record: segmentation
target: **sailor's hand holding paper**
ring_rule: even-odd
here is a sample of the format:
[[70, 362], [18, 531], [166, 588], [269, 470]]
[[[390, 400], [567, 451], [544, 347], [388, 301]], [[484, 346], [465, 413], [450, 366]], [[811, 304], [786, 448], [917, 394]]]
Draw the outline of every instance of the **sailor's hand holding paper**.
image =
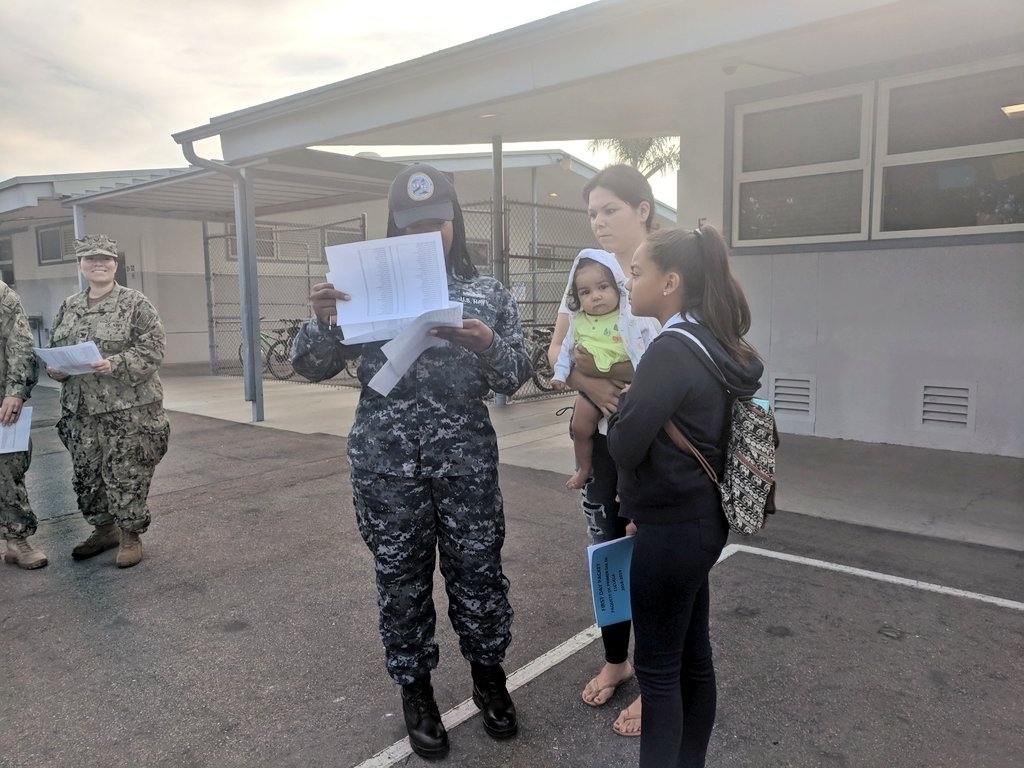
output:
[[[111, 375], [114, 367], [110, 359], [103, 358], [99, 360], [87, 363], [93, 373], [101, 375]], [[56, 381], [61, 382], [69, 378], [69, 374], [59, 369], [47, 365], [46, 370], [47, 375], [52, 379]]]
[[20, 415], [24, 400], [20, 397], [11, 395], [13, 396], [5, 396], [0, 403], [0, 423], [4, 426], [10, 426], [17, 422]]
[[69, 374], [47, 365], [46, 370], [47, 375], [52, 379], [56, 381], [61, 382], [69, 378]]
[[480, 320], [472, 318], [463, 318], [463, 327], [459, 328], [439, 326], [430, 329], [429, 334], [466, 348], [476, 353], [483, 352], [491, 346], [494, 336], [493, 330]]
[[331, 282], [314, 284], [310, 296], [310, 300], [313, 311], [320, 322], [329, 327], [334, 327], [337, 323], [336, 301], [349, 301], [350, 295], [335, 289]]

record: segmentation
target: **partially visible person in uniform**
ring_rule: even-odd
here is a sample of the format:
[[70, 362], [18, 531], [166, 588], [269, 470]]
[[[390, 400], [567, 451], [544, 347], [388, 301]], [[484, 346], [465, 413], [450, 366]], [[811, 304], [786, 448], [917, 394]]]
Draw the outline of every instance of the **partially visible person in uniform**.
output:
[[[29, 322], [18, 296], [6, 283], [0, 281], [0, 394], [0, 424], [9, 428], [18, 422], [23, 404], [28, 399], [37, 380], [38, 369]], [[6, 541], [4, 560], [25, 569], [34, 569], [46, 566], [48, 561], [45, 555], [27, 540], [37, 531], [37, 520], [29, 503], [24, 480], [31, 461], [31, 442], [27, 451], [0, 454], [0, 534]]]
[[71, 551], [75, 560], [87, 559], [118, 546], [116, 564], [123, 569], [138, 564], [143, 556], [140, 536], [149, 528], [150, 516], [147, 500], [154, 471], [167, 450], [170, 427], [163, 408], [163, 389], [158, 373], [165, 351], [165, 331], [155, 308], [142, 293], [116, 284], [117, 243], [105, 235], [89, 235], [74, 241], [80, 271], [88, 283], [88, 288], [65, 299], [57, 313], [51, 331], [51, 347], [61, 347], [94, 340], [103, 359], [92, 364], [93, 373], [72, 376], [48, 366], [47, 375], [62, 383], [61, 414], [56, 430], [72, 458], [74, 487], [80, 512], [95, 530]]
[[493, 739], [511, 738], [519, 726], [501, 663], [511, 639], [512, 610], [507, 597], [509, 582], [502, 570], [501, 555], [505, 532], [502, 496], [498, 486], [496, 437], [484, 399], [490, 391], [511, 396], [530, 376], [531, 368], [514, 299], [498, 280], [478, 275], [468, 253], [463, 216], [452, 181], [434, 167], [414, 163], [399, 173], [389, 189], [388, 236], [434, 232], [441, 234], [448, 271], [448, 297], [463, 304], [464, 319], [462, 328], [434, 328], [431, 333], [449, 343], [426, 349], [386, 397], [366, 386], [386, 361], [380, 342], [346, 347], [336, 321], [336, 302], [350, 297], [330, 283], [315, 284], [310, 298], [314, 317], [304, 324], [293, 344], [294, 370], [314, 382], [339, 374], [347, 360], [359, 354], [358, 378], [363, 387], [347, 446], [358, 529], [374, 558], [382, 638], [388, 675], [402, 687], [403, 712], [412, 750], [425, 759], [442, 758], [450, 745], [432, 690], [431, 675], [439, 660], [432, 590], [437, 552], [449, 599], [449, 616], [460, 641], [461, 654], [471, 663], [474, 703], [481, 709], [484, 728]]

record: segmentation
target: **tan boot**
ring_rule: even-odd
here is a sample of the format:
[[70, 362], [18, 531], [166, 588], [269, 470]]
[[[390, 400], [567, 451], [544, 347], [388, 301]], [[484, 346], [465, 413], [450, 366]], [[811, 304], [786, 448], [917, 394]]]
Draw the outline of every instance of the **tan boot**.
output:
[[74, 547], [72, 551], [72, 557], [76, 560], [88, 559], [119, 545], [121, 540], [119, 530], [115, 522], [95, 527], [92, 533], [82, 542]]
[[48, 559], [41, 551], [37, 549], [23, 537], [7, 539], [5, 554], [3, 558], [7, 563], [17, 565], [24, 569], [35, 569], [45, 567], [48, 563]]
[[120, 568], [124, 568], [131, 567], [138, 564], [143, 559], [143, 551], [139, 534], [132, 532], [121, 530], [121, 536], [120, 547], [116, 559], [116, 565]]

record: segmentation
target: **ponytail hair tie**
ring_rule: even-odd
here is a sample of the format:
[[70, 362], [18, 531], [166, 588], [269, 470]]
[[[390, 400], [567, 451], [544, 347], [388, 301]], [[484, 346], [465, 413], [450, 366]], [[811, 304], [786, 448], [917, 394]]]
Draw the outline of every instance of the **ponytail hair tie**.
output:
[[699, 227], [693, 230], [693, 234], [694, 234], [699, 237], [703, 237], [703, 233]]

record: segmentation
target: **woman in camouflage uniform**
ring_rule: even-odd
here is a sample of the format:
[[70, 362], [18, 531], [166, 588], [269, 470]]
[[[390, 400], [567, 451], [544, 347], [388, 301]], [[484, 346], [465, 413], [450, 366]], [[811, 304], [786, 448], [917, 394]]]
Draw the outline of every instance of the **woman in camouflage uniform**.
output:
[[432, 589], [436, 550], [449, 598], [449, 615], [460, 640], [460, 651], [471, 664], [474, 702], [483, 712], [483, 726], [492, 738], [507, 739], [517, 732], [517, 719], [501, 664], [511, 637], [512, 610], [507, 599], [509, 583], [503, 573], [500, 554], [505, 532], [502, 497], [498, 487], [496, 438], [484, 399], [490, 390], [511, 396], [532, 373], [515, 302], [498, 280], [479, 276], [469, 257], [462, 214], [451, 180], [432, 167], [414, 163], [398, 175], [389, 190], [388, 236], [439, 231], [444, 245], [450, 299], [464, 304], [463, 328], [436, 328], [431, 332], [450, 343], [427, 349], [386, 397], [366, 385], [386, 361], [380, 343], [344, 346], [340, 329], [334, 326], [337, 301], [350, 298], [328, 282], [314, 286], [311, 301], [315, 316], [304, 325], [293, 346], [293, 366], [303, 376], [316, 382], [339, 374], [348, 358], [362, 356], [357, 375], [363, 387], [348, 445], [356, 522], [375, 562], [381, 630], [389, 676], [402, 687], [404, 717], [413, 751], [429, 760], [445, 756], [449, 741], [431, 688], [430, 675], [438, 662]]
[[[18, 296], [8, 285], [0, 280], [0, 388], [0, 425], [13, 426], [19, 419], [24, 401], [28, 399], [37, 379], [37, 366], [29, 323]], [[6, 540], [4, 560], [28, 570], [46, 566], [48, 561], [44, 554], [26, 540], [36, 532], [37, 520], [29, 504], [24, 479], [31, 460], [31, 442], [27, 451], [0, 454], [0, 537]]]
[[90, 235], [75, 241], [80, 270], [90, 287], [67, 298], [58, 310], [51, 332], [51, 347], [67, 346], [92, 340], [97, 344], [103, 360], [92, 364], [93, 373], [73, 376], [47, 367], [48, 376], [62, 383], [61, 417], [57, 425], [58, 434], [71, 455], [74, 473], [73, 484], [81, 514], [95, 527], [90, 536], [71, 551], [74, 560], [86, 559], [119, 545], [116, 563], [121, 568], [134, 566], [143, 559], [140, 537], [151, 523], [147, 500], [153, 472], [166, 451], [170, 428], [162, 406], [163, 393], [158, 371], [165, 351], [165, 332], [155, 308], [142, 293], [116, 284], [117, 243], [104, 235]]

